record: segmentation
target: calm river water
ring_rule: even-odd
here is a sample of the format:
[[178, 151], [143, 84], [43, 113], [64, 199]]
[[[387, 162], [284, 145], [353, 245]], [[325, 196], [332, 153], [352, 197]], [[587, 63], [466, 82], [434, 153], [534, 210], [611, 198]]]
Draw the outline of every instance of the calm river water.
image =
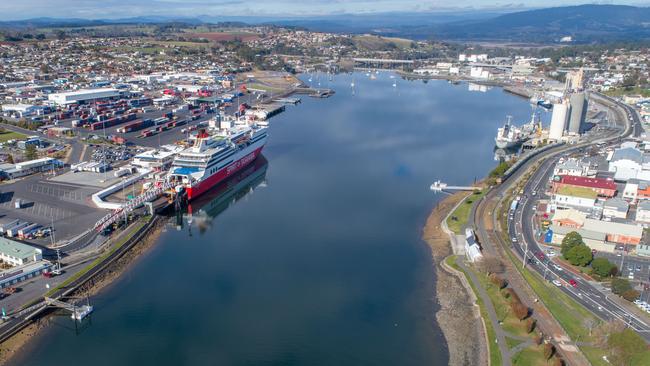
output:
[[530, 104], [497, 88], [484, 92], [470, 91], [467, 84], [453, 85], [443, 81], [404, 81], [384, 72], [371, 81], [364, 73], [334, 76], [332, 82], [321, 76], [321, 86], [336, 89], [336, 95], [328, 99], [302, 98], [302, 103], [271, 119], [269, 140], [262, 160], [193, 205], [190, 227], [185, 216], [179, 231], [173, 219], [155, 247], [109, 288], [90, 300], [96, 308], [89, 325], [77, 333], [69, 317], [59, 317], [12, 363], [20, 366], [91, 365], [445, 365], [448, 358], [445, 341], [435, 321], [436, 301], [433, 294], [435, 279], [427, 246], [421, 241], [421, 227], [438, 199], [428, 188], [436, 178], [451, 184], [470, 184], [494, 167], [493, 137], [509, 113], [518, 124], [530, 119]]

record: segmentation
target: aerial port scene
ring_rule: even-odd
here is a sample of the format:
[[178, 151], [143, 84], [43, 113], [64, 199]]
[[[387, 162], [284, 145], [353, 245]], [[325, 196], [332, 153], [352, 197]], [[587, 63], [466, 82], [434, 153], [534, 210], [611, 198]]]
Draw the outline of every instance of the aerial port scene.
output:
[[96, 365], [271, 365], [650, 366], [650, 133], [650, 4], [628, 1], [590, 3], [525, 0], [517, 4], [464, 0], [454, 4], [406, 0], [332, 2], [135, 0], [94, 1], [30, 0], [0, 4], [0, 366]]

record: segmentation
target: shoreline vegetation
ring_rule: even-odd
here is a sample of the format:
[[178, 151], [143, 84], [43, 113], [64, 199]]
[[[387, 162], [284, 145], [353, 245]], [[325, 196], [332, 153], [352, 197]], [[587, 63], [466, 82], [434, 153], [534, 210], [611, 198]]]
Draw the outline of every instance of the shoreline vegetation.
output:
[[[74, 292], [74, 295], [80, 297], [90, 297], [98, 294], [115, 283], [120, 277], [133, 267], [140, 258], [149, 252], [152, 247], [156, 244], [163, 230], [166, 221], [164, 218], [149, 229], [147, 233], [131, 248], [122, 256], [113, 262], [102, 271], [89, 280]], [[39, 336], [44, 329], [49, 325], [56, 313], [52, 313], [38, 319], [4, 342], [0, 344], [0, 365], [5, 365], [30, 346], [30, 341], [35, 337]]]
[[431, 256], [436, 275], [435, 296], [440, 308], [436, 313], [436, 319], [446, 340], [449, 354], [449, 365], [453, 366], [466, 365], [483, 365], [488, 364], [487, 347], [481, 318], [476, 312], [472, 295], [463, 284], [462, 280], [443, 268], [445, 258], [452, 254], [449, 237], [442, 229], [441, 224], [454, 207], [467, 195], [461, 192], [447, 197], [439, 202], [432, 210], [423, 229], [423, 239], [431, 249]]

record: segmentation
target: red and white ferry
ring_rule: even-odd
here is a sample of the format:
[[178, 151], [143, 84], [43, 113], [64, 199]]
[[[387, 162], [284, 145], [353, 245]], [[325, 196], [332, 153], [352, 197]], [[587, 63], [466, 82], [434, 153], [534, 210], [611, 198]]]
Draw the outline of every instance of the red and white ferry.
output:
[[195, 199], [217, 184], [235, 173], [255, 160], [262, 150], [267, 140], [267, 127], [255, 125], [237, 125], [230, 129], [210, 134], [204, 130], [199, 131], [197, 135], [192, 137], [193, 145], [177, 154], [172, 164], [168, 178], [170, 182], [174, 184], [177, 190], [185, 189], [188, 200]]

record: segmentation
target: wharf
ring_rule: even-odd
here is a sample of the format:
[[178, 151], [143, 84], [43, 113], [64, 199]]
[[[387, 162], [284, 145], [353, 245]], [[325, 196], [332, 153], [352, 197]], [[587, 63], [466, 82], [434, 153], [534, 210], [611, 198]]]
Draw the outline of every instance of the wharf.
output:
[[285, 98], [278, 98], [274, 100], [275, 102], [280, 103], [287, 104], [291, 104], [295, 105], [302, 102], [300, 98], [293, 98], [287, 97]]
[[504, 86], [503, 89], [506, 92], [519, 96], [527, 98], [530, 98], [534, 95], [528, 90], [523, 88], [510, 86]]

